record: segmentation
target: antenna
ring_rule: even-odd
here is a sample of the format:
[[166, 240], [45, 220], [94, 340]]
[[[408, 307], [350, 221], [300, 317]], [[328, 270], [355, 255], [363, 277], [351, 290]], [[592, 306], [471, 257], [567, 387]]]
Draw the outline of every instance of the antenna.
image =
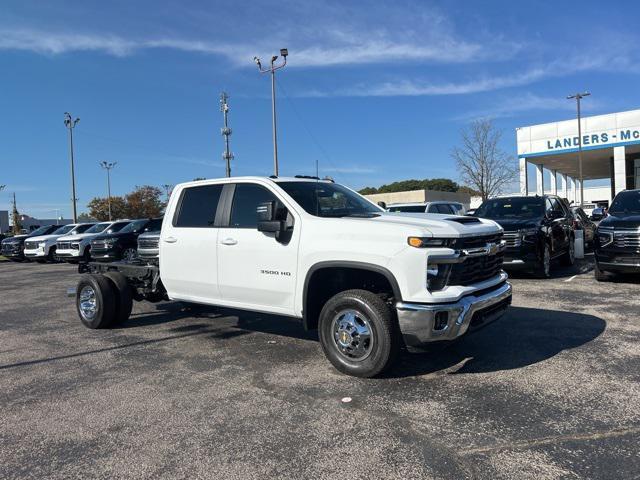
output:
[[221, 133], [225, 140], [225, 150], [222, 155], [223, 159], [226, 164], [226, 176], [229, 177], [231, 176], [231, 171], [230, 162], [234, 157], [230, 150], [230, 140], [229, 138], [232, 133], [232, 129], [228, 127], [228, 116], [229, 106], [227, 102], [229, 97], [225, 91], [220, 94], [220, 109], [223, 114], [223, 125], [224, 125], [221, 129]]

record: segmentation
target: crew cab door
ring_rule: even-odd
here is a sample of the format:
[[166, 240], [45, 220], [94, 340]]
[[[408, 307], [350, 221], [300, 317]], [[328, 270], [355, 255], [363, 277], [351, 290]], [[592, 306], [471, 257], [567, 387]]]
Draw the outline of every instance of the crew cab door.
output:
[[547, 199], [547, 213], [549, 218], [548, 222], [552, 240], [551, 251], [552, 255], [562, 253], [569, 246], [571, 226], [567, 213], [558, 199], [553, 197]]
[[170, 214], [172, 218], [165, 218], [161, 231], [160, 246], [160, 265], [161, 279], [171, 299], [209, 303], [221, 298], [218, 286], [217, 243], [219, 230], [216, 218], [224, 185], [220, 184], [188, 186], [180, 192], [177, 202]]
[[226, 215], [226, 227], [220, 228], [218, 237], [219, 267], [218, 273], [221, 296], [225, 304], [235, 304], [243, 308], [253, 308], [287, 314], [293, 313], [297, 268], [298, 247], [300, 235], [300, 222], [296, 223], [292, 212], [288, 209], [287, 218], [288, 230], [286, 238], [277, 239], [276, 234], [258, 231], [258, 205], [273, 201], [282, 202], [278, 195], [266, 186], [254, 183], [236, 183], [234, 189], [232, 199]]

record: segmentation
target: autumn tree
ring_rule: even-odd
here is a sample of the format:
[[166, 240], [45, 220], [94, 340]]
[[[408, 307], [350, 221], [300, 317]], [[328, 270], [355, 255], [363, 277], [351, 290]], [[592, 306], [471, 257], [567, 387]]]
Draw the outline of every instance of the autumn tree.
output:
[[462, 139], [461, 146], [453, 148], [451, 156], [455, 162], [461, 179], [466, 185], [479, 192], [483, 200], [500, 194], [510, 184], [517, 178], [517, 169], [513, 158], [500, 148], [501, 132], [496, 129], [491, 120], [481, 119], [473, 122], [461, 132]]
[[151, 218], [160, 216], [164, 210], [165, 204], [162, 200], [162, 190], [158, 187], [147, 185], [142, 186], [136, 186], [134, 190], [125, 196], [126, 208], [127, 214], [129, 218]]
[[[109, 220], [109, 209], [108, 198], [94, 197], [88, 204], [89, 212], [89, 216], [98, 220], [99, 221], [105, 221]], [[126, 202], [124, 198], [120, 196], [111, 196], [111, 218], [114, 220], [128, 217], [128, 211]]]

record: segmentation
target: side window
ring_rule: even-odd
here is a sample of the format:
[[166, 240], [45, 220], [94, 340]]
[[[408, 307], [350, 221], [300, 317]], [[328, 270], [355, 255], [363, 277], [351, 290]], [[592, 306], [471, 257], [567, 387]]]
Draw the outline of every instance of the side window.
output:
[[550, 202], [549, 198], [546, 198], [545, 201], [545, 211], [547, 212], [549, 212], [554, 209], [553, 208], [551, 201]]
[[437, 205], [439, 213], [444, 214], [450, 214], [454, 213], [451, 207], [447, 204], [441, 204]]
[[271, 192], [258, 184], [237, 184], [235, 189], [230, 219], [230, 228], [257, 228], [257, 207], [260, 203], [277, 200], [277, 197]]
[[553, 210], [560, 212], [562, 215], [566, 215], [566, 213], [561, 203], [558, 199], [554, 198], [551, 199], [551, 205], [552, 203]]
[[431, 205], [430, 205], [427, 211], [427, 213], [439, 213], [438, 206], [433, 204]]
[[214, 226], [214, 222], [219, 201], [222, 191], [224, 185], [206, 185], [202, 186], [192, 187], [187, 188], [183, 191], [181, 200], [173, 223], [175, 227], [194, 228], [210, 228]]

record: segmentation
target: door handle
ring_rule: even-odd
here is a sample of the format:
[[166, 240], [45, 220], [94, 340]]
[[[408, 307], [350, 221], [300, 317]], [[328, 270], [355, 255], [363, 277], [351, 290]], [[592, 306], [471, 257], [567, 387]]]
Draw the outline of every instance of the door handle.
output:
[[167, 243], [175, 243], [177, 242], [177, 238], [173, 237], [167, 237], [163, 240]]
[[221, 241], [221, 244], [226, 245], [235, 245], [238, 243], [237, 240], [236, 240], [232, 238], [227, 238]]

